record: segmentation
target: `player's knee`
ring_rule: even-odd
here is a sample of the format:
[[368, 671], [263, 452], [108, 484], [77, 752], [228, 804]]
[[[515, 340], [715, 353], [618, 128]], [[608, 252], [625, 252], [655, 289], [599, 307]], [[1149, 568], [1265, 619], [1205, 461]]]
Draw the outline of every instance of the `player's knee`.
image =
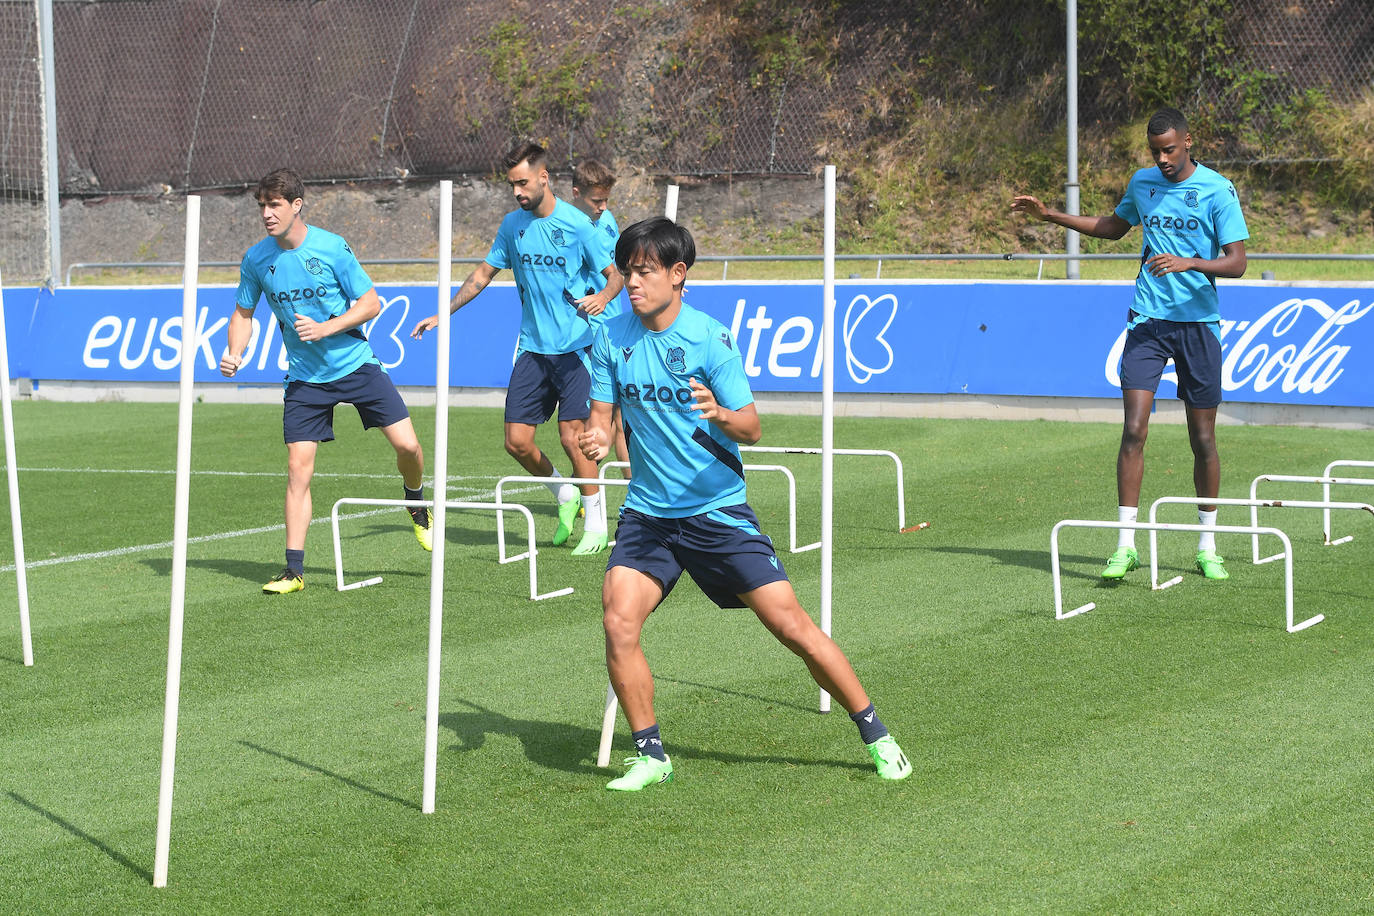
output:
[[1121, 448], [1123, 452], [1139, 452], [1144, 448], [1148, 434], [1148, 424], [1143, 422], [1127, 422], [1123, 427], [1121, 442]]
[[616, 651], [633, 647], [639, 642], [640, 632], [635, 616], [614, 604], [605, 604], [603, 608], [603, 626], [609, 651]]
[[505, 449], [510, 456], [519, 459], [533, 455], [535, 451], [534, 443], [532, 439], [526, 439], [522, 437], [517, 437], [507, 436], [505, 440]]

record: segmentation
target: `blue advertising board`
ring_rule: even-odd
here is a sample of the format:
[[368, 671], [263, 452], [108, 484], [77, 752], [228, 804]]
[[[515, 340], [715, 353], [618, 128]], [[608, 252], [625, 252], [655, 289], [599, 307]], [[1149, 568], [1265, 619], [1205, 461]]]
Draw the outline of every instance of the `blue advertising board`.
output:
[[[849, 281], [836, 284], [836, 392], [1115, 397], [1131, 283]], [[1229, 401], [1374, 407], [1374, 287], [1260, 284], [1224, 284], [1222, 292], [1225, 397]], [[177, 381], [181, 344], [181, 292], [179, 288], [82, 288], [6, 289], [4, 299], [12, 373], [17, 377], [110, 382]], [[686, 300], [732, 329], [754, 390], [764, 392], [820, 392], [820, 286], [817, 282], [690, 282]], [[512, 284], [497, 282], [452, 318], [451, 386], [504, 388], [508, 380], [519, 322], [519, 300]], [[259, 307], [246, 363], [232, 382], [217, 372], [233, 307], [234, 287], [209, 285], [197, 291], [196, 381], [230, 384], [280, 383], [287, 365], [280, 335], [268, 309]], [[430, 386], [435, 382], [436, 334], [414, 341], [408, 330], [436, 309], [436, 288], [432, 285], [378, 286], [384, 309], [365, 329], [377, 355], [399, 386]], [[1160, 388], [1160, 397], [1176, 397], [1171, 371]]]

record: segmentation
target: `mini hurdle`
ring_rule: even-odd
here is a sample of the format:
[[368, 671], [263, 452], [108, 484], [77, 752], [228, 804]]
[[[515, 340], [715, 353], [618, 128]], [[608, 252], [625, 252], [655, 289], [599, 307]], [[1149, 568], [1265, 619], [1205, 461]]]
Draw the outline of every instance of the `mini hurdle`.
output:
[[1051, 556], [1056, 620], [1061, 620], [1082, 614], [1095, 608], [1095, 603], [1091, 602], [1067, 612], [1063, 611], [1058, 538], [1060, 530], [1065, 527], [1152, 531], [1178, 531], [1247, 534], [1271, 534], [1279, 538], [1284, 545], [1286, 626], [1289, 633], [1298, 632], [1324, 620], [1324, 614], [1318, 614], [1299, 623], [1294, 624], [1292, 578], [1292, 548], [1290, 539], [1278, 528], [1258, 526], [1233, 526], [1174, 523], [1132, 522], [1069, 519], [1060, 521], [1053, 527], [1051, 535]]
[[[833, 454], [837, 456], [883, 457], [890, 458], [894, 463], [896, 471], [896, 496], [899, 530], [905, 527], [904, 469], [901, 460], [894, 452], [884, 450], [833, 448]], [[740, 452], [783, 454], [798, 454], [819, 455], [823, 453], [820, 447], [749, 446], [748, 446], [740, 445]]]
[[[1329, 498], [1331, 485], [1351, 485], [1374, 486], [1374, 478], [1350, 478], [1322, 476], [1264, 474], [1253, 479], [1250, 488], [1250, 499], [1257, 499], [1258, 485], [1264, 481], [1275, 482], [1322, 484], [1324, 498]], [[1329, 535], [1330, 529], [1329, 515], [1324, 515], [1324, 543], [1329, 546], [1335, 546], [1352, 539], [1352, 536], [1332, 542]], [[1257, 517], [1257, 510], [1252, 509], [1252, 523]], [[1268, 559], [1278, 559], [1276, 555]], [[1369, 466], [1374, 466], [1372, 461]]]
[[[1158, 506], [1165, 504], [1247, 506], [1251, 508], [1251, 526], [1258, 526], [1258, 508], [1322, 508], [1328, 512], [1332, 509], [1365, 510], [1374, 516], [1374, 505], [1352, 502], [1274, 500], [1208, 497], [1166, 497], [1158, 498], [1151, 506], [1148, 519], [1152, 523], [1156, 522]], [[1163, 590], [1182, 581], [1182, 576], [1178, 576], [1162, 584], [1158, 583], [1156, 540], [1156, 532], [1150, 531], [1151, 576], [1152, 589]], [[1263, 558], [1259, 556], [1259, 534], [1252, 534], [1252, 564], [1258, 565], [1283, 558], [1283, 553]]]
[[[346, 584], [341, 544], [339, 510], [344, 505], [394, 506], [405, 507], [433, 507], [433, 501], [386, 498], [342, 498], [335, 503], [331, 512], [331, 523], [333, 532], [337, 590], [342, 591], [358, 589], [381, 583], [384, 578], [377, 576]], [[504, 511], [516, 511], [524, 515], [526, 522], [529, 550], [521, 557], [529, 557], [529, 597], [533, 602], [570, 594], [575, 589], [568, 587], [544, 593], [538, 592], [537, 565], [533, 515], [527, 507], [513, 503], [508, 504], [445, 500], [446, 509], [495, 511], [501, 519]]]
[[[1374, 461], [1358, 460], [1336, 460], [1327, 465], [1323, 473], [1324, 477], [1330, 478], [1334, 469], [1341, 467], [1374, 468]], [[1346, 536], [1332, 541], [1331, 534], [1332, 529], [1330, 511], [1324, 509], [1323, 516], [1323, 532], [1325, 546], [1337, 546], [1352, 540], [1354, 536]], [[1323, 500], [1331, 500], [1330, 484], [1323, 484]]]

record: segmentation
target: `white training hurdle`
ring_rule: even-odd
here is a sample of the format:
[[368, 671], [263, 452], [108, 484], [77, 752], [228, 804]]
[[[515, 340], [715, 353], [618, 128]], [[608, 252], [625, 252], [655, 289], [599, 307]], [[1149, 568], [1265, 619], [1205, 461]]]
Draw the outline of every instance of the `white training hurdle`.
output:
[[[525, 517], [530, 550], [520, 556], [529, 558], [529, 596], [531, 601], [538, 601], [573, 593], [572, 586], [543, 593], [538, 592], [537, 557], [533, 516], [528, 508], [517, 503], [502, 504], [498, 499], [497, 503], [445, 500], [444, 505], [448, 509], [487, 511], [496, 511], [499, 525], [505, 511], [516, 511]], [[433, 501], [384, 498], [343, 498], [336, 502], [331, 511], [337, 590], [342, 591], [358, 589], [381, 583], [384, 578], [377, 576], [346, 584], [341, 544], [339, 511], [341, 506], [348, 505], [416, 507], [433, 507]]]
[[[1330, 462], [1324, 470], [1323, 477], [1332, 478], [1332, 471], [1339, 467], [1368, 468], [1374, 468], [1374, 461], [1342, 459]], [[1352, 540], [1354, 536], [1346, 536], [1332, 541], [1331, 534], [1332, 530], [1330, 510], [1323, 510], [1323, 526], [1324, 544], [1328, 546], [1336, 546]], [[1330, 490], [1331, 484], [1327, 483], [1323, 485], [1323, 500], [1331, 500]]]
[[1152, 531], [1178, 531], [1247, 534], [1270, 534], [1278, 537], [1284, 546], [1285, 571], [1284, 584], [1287, 632], [1294, 633], [1319, 623], [1325, 618], [1321, 613], [1298, 623], [1294, 623], [1292, 577], [1292, 545], [1287, 535], [1277, 528], [1261, 526], [1233, 526], [1174, 523], [1108, 521], [1068, 519], [1056, 523], [1051, 534], [1051, 556], [1056, 620], [1063, 620], [1092, 610], [1097, 605], [1091, 602], [1067, 612], [1063, 611], [1061, 578], [1058, 539], [1060, 530], [1065, 527]]
[[[494, 490], [495, 503], [514, 506], [519, 505], [528, 515], [529, 509], [518, 503], [506, 504], [503, 498], [504, 485], [516, 483], [533, 483], [546, 484], [553, 480], [557, 480], [559, 484], [568, 484], [576, 486], [591, 485], [598, 487], [603, 524], [606, 519], [606, 499], [605, 486], [628, 486], [631, 481], [624, 479], [606, 478], [562, 477], [554, 478], [531, 475], [517, 475], [499, 478]], [[533, 553], [534, 547], [531, 541], [530, 552], [507, 557], [503, 517], [498, 509], [497, 518], [498, 562], [504, 564], [520, 560]]]
[[[1251, 526], [1258, 526], [1258, 508], [1296, 508], [1323, 509], [1328, 512], [1332, 509], [1364, 510], [1374, 515], [1374, 505], [1359, 502], [1279, 500], [1207, 497], [1161, 497], [1152, 504], [1149, 513], [1149, 522], [1156, 522], [1158, 506], [1165, 504], [1248, 506], [1251, 510]], [[1152, 531], [1150, 535], [1151, 571], [1152, 589], [1161, 590], [1183, 581], [1181, 575], [1162, 584], [1158, 584], [1156, 553], [1156, 533]], [[1259, 565], [1283, 558], [1283, 553], [1261, 558], [1259, 550], [1259, 534], [1252, 534], [1252, 564]]]
[[[896, 498], [899, 530], [905, 527], [904, 469], [900, 458], [894, 452], [882, 450], [833, 448], [832, 453], [837, 456], [882, 457], [891, 459], [894, 463], [896, 471]], [[740, 446], [739, 450], [743, 452], [774, 454], [797, 454], [820, 455], [824, 453], [821, 447], [753, 446]]]
[[[1332, 485], [1374, 486], [1374, 478], [1350, 478], [1308, 475], [1262, 474], [1253, 479], [1250, 488], [1250, 499], [1258, 499], [1258, 487], [1261, 482], [1277, 482], [1322, 484], [1324, 497], [1328, 497]], [[1324, 543], [1329, 546], [1335, 546], [1352, 539], [1349, 537], [1332, 542], [1329, 535], [1330, 531], [1329, 516], [1324, 516]], [[1252, 519], [1257, 513], [1252, 510]]]

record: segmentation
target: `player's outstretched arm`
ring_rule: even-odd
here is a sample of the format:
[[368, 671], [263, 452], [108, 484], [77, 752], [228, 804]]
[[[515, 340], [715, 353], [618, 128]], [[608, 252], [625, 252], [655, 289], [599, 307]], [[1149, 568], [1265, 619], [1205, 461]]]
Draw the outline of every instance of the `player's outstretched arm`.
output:
[[598, 463], [608, 455], [610, 446], [610, 430], [613, 410], [611, 404], [602, 401], [592, 400], [589, 418], [584, 425], [583, 431], [578, 435], [578, 446], [587, 459]]
[[1076, 215], [1069, 214], [1050, 208], [1033, 195], [1017, 195], [1011, 203], [1011, 211], [1015, 213], [1024, 213], [1041, 221], [1050, 222], [1092, 237], [1114, 240], [1122, 238], [1131, 228], [1129, 223], [1114, 213], [1103, 217]]
[[698, 416], [711, 422], [735, 442], [750, 445], [757, 443], [761, 437], [761, 423], [755, 406], [752, 402], [736, 410], [727, 409], [718, 403], [713, 392], [694, 377], [689, 379], [689, 385], [695, 400], [694, 407], [698, 412]]
[[251, 339], [253, 310], [237, 306], [231, 316], [228, 328], [228, 343], [220, 363], [220, 372], [227, 378], [233, 377], [241, 366], [243, 361], [243, 353]]
[[[451, 315], [469, 302], [487, 287], [499, 270], [484, 261], [471, 272], [451, 299], [450, 310]], [[410, 335], [415, 339], [421, 339], [425, 332], [438, 327], [439, 318], [437, 314], [421, 320], [413, 329]]]

